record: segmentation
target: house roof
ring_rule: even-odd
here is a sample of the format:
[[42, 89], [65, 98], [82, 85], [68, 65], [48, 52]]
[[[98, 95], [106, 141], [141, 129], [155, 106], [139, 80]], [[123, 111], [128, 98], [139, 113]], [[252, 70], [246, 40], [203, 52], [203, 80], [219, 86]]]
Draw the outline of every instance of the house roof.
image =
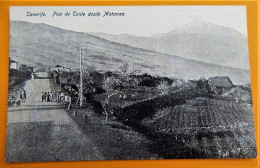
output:
[[62, 67], [67, 69], [71, 69], [70, 68], [64, 67], [60, 65], [56, 65], [55, 67]]
[[20, 63], [18, 62], [17, 62], [11, 59], [9, 59], [9, 63]]
[[61, 67], [63, 66], [57, 65], [54, 67]]
[[232, 87], [233, 85], [232, 81], [231, 80], [228, 76], [219, 76], [217, 77], [212, 77], [208, 79], [208, 82], [210, 86], [226, 87]]

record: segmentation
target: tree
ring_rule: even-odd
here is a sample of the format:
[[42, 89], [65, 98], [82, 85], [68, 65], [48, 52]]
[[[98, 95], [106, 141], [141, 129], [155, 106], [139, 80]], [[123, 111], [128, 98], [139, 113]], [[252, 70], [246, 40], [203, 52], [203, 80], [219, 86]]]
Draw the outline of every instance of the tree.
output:
[[104, 77], [106, 78], [103, 83], [103, 87], [106, 91], [105, 96], [101, 101], [101, 105], [102, 105], [106, 118], [106, 122], [108, 120], [109, 114], [109, 106], [110, 100], [112, 96], [117, 95], [122, 92], [119, 92], [121, 91], [114, 88], [120, 83], [119, 79], [114, 76], [107, 76], [109, 77]]
[[128, 63], [124, 63], [120, 68], [123, 74], [126, 74], [127, 73], [129, 68], [129, 64]]
[[157, 86], [157, 90], [160, 91], [161, 95], [164, 95], [168, 93], [170, 88], [170, 87], [167, 81], [161, 81], [161, 83]]
[[120, 81], [119, 84], [120, 86], [121, 84], [122, 88], [132, 88], [136, 87], [139, 83], [137, 82], [139, 82], [137, 78], [134, 78], [130, 76], [133, 75], [134, 72], [139, 72], [141, 71], [137, 71], [137, 70], [130, 73], [129, 72], [129, 65], [128, 63], [124, 63], [120, 68], [121, 71], [119, 72], [121, 72], [118, 77]]
[[83, 71], [83, 79], [84, 83], [83, 87], [83, 91], [85, 94], [90, 92], [94, 92], [93, 91], [94, 88], [92, 87], [94, 82], [93, 75], [90, 75], [97, 71], [95, 69], [95, 68], [91, 66], [86, 67]]
[[83, 75], [85, 78], [89, 77], [90, 74], [97, 71], [96, 70], [93, 66], [89, 66], [87, 67], [83, 70]]

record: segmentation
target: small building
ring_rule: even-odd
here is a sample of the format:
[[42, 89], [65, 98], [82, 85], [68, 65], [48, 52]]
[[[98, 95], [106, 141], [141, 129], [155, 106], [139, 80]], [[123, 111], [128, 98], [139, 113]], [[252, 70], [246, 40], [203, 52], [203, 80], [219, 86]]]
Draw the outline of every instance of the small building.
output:
[[33, 72], [33, 67], [23, 64], [20, 63], [15, 61], [10, 58], [9, 61], [9, 69], [14, 69], [22, 71], [26, 71]]
[[210, 87], [210, 90], [216, 94], [221, 94], [229, 90], [234, 86], [231, 80], [228, 76], [220, 76], [216, 77], [212, 77], [208, 79], [208, 83]]
[[9, 59], [9, 69], [14, 69], [19, 70], [20, 66], [20, 63], [15, 61], [11, 59]]
[[58, 72], [71, 72], [71, 69], [69, 68], [58, 65], [57, 65], [53, 68], [50, 69], [53, 71], [54, 71], [54, 70]]
[[221, 87], [229, 88], [233, 87], [233, 84], [231, 80], [228, 76], [218, 76], [216, 77], [212, 77], [208, 79], [208, 82], [210, 86]]
[[33, 71], [33, 67], [23, 64], [20, 64], [19, 69], [19, 70], [24, 71], [34, 72]]

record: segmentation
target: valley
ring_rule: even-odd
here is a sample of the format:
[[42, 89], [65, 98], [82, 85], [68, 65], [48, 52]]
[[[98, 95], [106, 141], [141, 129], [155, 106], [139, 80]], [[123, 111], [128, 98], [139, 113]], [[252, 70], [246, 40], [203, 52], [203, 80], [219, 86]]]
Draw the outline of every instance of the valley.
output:
[[[256, 158], [256, 151], [254, 133], [253, 105], [251, 91], [247, 42], [247, 37], [231, 29], [215, 25], [202, 21], [196, 21], [168, 33], [160, 34], [149, 37], [137, 37], [130, 35], [113, 35], [101, 33], [86, 33], [67, 30], [40, 23], [32, 23], [21, 21], [10, 21], [10, 56], [17, 66], [23, 64], [31, 68], [26, 77], [19, 75], [19, 69], [15, 70], [17, 78], [25, 84], [22, 89], [28, 90], [28, 100], [16, 107], [10, 104], [8, 114], [8, 138], [7, 161], [25, 162], [35, 160], [39, 161], [54, 160], [107, 160], [130, 159], [163, 159], [226, 158]], [[15, 71], [10, 66], [10, 76]], [[10, 85], [15, 83], [11, 77]], [[40, 141], [40, 150], [37, 145]], [[21, 155], [24, 151], [27, 155]], [[83, 159], [78, 153], [82, 153]], [[42, 153], [44, 157], [38, 157]], [[121, 14], [110, 14], [119, 16]], [[19, 149], [19, 153], [14, 152]]]

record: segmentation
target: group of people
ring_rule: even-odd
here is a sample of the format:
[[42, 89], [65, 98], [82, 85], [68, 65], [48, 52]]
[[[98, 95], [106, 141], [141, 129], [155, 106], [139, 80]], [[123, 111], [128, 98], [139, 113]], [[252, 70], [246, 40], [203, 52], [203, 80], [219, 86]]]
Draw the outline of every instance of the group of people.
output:
[[49, 92], [42, 92], [42, 102], [52, 102], [56, 100], [57, 102], [61, 103], [65, 103], [70, 101], [70, 97], [65, 95], [63, 91], [61, 90], [55, 93], [51, 92], [53, 91]]
[[16, 106], [20, 106], [22, 102], [25, 102], [26, 100], [26, 93], [25, 89], [21, 89], [20, 91], [15, 92], [15, 94], [11, 96], [12, 100], [11, 98], [10, 105], [14, 105], [15, 103]]
[[47, 91], [43, 92], [42, 93], [42, 102], [52, 102], [54, 99], [54, 95], [52, 91], [50, 92], [45, 92]]

